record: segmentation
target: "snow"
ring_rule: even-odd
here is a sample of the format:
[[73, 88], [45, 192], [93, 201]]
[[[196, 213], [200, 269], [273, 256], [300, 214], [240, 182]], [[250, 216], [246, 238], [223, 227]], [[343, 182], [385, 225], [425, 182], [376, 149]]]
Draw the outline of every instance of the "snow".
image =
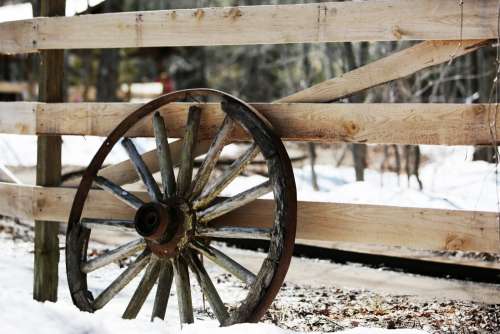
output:
[[25, 3], [21, 4], [17, 4], [2, 6], [0, 6], [0, 22], [13, 21], [28, 19], [33, 18], [33, 9], [31, 3]]
[[[371, 169], [365, 170], [365, 182], [356, 182], [353, 167], [335, 167], [327, 165], [317, 165], [315, 169], [320, 190], [316, 192], [312, 187], [310, 165], [294, 169], [298, 200], [305, 201], [349, 203], [445, 209], [488, 211], [500, 211], [498, 207], [497, 186], [495, 170], [495, 165], [480, 161], [472, 161], [472, 147], [455, 147], [451, 148], [433, 147], [423, 147], [423, 153], [429, 156], [431, 162], [427, 162], [421, 167], [420, 175], [423, 185], [423, 191], [419, 190], [417, 182], [413, 175], [409, 183], [405, 175], [398, 176], [392, 172], [386, 172], [382, 174], [378, 171]], [[265, 180], [262, 176], [257, 175], [247, 178], [240, 178], [234, 181], [226, 190], [224, 195], [234, 194], [239, 190], [256, 185]]]
[[[159, 321], [150, 322], [148, 312], [141, 312], [137, 320], [123, 320], [120, 316], [133, 292], [134, 281], [116, 298], [108, 305], [98, 312], [91, 314], [79, 311], [72, 303], [65, 277], [65, 268], [64, 257], [61, 257], [58, 299], [57, 303], [42, 303], [32, 300], [33, 244], [28, 242], [13, 241], [0, 233], [0, 253], [2, 257], [0, 264], [0, 320], [2, 333], [50, 334], [69, 333], [73, 334], [110, 333], [160, 333], [205, 334], [209, 333], [218, 334], [279, 334], [294, 333], [269, 324], [240, 324], [224, 328], [219, 328], [216, 320], [202, 320], [181, 329], [176, 323]], [[427, 332], [416, 330], [391, 330], [359, 328], [336, 333], [343, 334], [424, 334]], [[177, 319], [176, 296], [171, 296], [167, 313], [167, 319]], [[116, 275], [117, 267], [104, 269], [100, 273], [101, 278]], [[105, 279], [92, 280], [98, 284], [92, 288], [102, 289], [105, 287]], [[193, 285], [194, 306], [200, 303], [200, 296]], [[149, 298], [144, 308], [151, 310], [152, 302]], [[212, 266], [209, 270], [210, 275], [217, 275]], [[231, 292], [235, 298], [240, 298]]]
[[[0, 157], [0, 164], [11, 166], [36, 166], [36, 161], [37, 137], [29, 135], [0, 134], [0, 151], [2, 154]], [[62, 136], [62, 164], [74, 166], [87, 166], [90, 162], [92, 158], [102, 144], [105, 138], [101, 137], [87, 136]], [[120, 149], [118, 144], [110, 153], [105, 163], [113, 164], [128, 159], [125, 151]], [[154, 148], [154, 139], [140, 138], [142, 139], [133, 139], [140, 153]]]
[[[33, 18], [33, 9], [31, 3], [23, 3], [21, 4], [16, 4], [12, 5], [0, 6], [0, 22], [21, 20]], [[94, 6], [104, 1], [105, 0], [66, 0], [66, 7], [65, 12], [66, 16], [72, 16], [85, 11], [90, 6]]]

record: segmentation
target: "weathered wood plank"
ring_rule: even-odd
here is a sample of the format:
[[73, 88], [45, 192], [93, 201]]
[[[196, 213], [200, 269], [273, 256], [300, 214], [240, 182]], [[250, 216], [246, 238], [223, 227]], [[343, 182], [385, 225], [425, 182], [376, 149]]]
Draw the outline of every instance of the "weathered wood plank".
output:
[[123, 188], [117, 185], [112, 182], [101, 176], [97, 176], [94, 181], [100, 188], [104, 190], [109, 192], [126, 204], [138, 210], [144, 203], [144, 202]]
[[210, 176], [216, 165], [220, 155], [225, 145], [228, 144], [227, 141], [228, 137], [234, 126], [234, 123], [229, 116], [226, 116], [211, 145], [197, 173], [193, 182], [193, 189], [191, 194], [191, 198], [195, 198], [199, 196], [205, 187], [209, 180]]
[[343, 74], [344, 75], [327, 80], [308, 88], [278, 100], [279, 103], [288, 102], [324, 102], [333, 101], [376, 86], [387, 82], [406, 77], [423, 69], [443, 63], [451, 61], [453, 59], [472, 52], [489, 43], [487, 40], [467, 40], [463, 41], [426, 41], [402, 50]]
[[[302, 239], [405, 246], [417, 249], [442, 250], [469, 250], [489, 252], [500, 252], [499, 227], [495, 212], [487, 212], [399, 207], [372, 205], [307, 202], [298, 202], [297, 238]], [[0, 183], [0, 214], [27, 219], [39, 219], [55, 221], [66, 221], [75, 193], [75, 189], [63, 188], [46, 188]], [[256, 201], [225, 215], [214, 221], [215, 226], [225, 226], [269, 228], [272, 220], [274, 201], [264, 200]], [[92, 190], [82, 217], [108, 219], [133, 219], [134, 210], [104, 191]], [[145, 192], [133, 193], [140, 198], [147, 198]]]
[[[135, 232], [135, 222], [131, 220], [115, 220], [105, 219], [107, 220], [99, 219], [92, 219], [84, 218], [80, 221], [82, 226], [88, 229], [104, 230], [113, 231], [115, 233], [119, 231], [126, 232]], [[208, 231], [205, 233], [210, 234], [210, 233], [215, 233], [218, 231]]]
[[127, 319], [135, 319], [137, 316], [150, 292], [158, 279], [160, 271], [160, 260], [153, 256], [152, 257], [141, 280], [134, 293], [127, 307], [122, 316], [122, 318]]
[[176, 187], [174, 171], [174, 167], [172, 160], [169, 143], [168, 142], [168, 136], [163, 117], [156, 111], [153, 117], [153, 125], [158, 157], [162, 181], [164, 199], [169, 198], [174, 196], [176, 192]]
[[[35, 236], [34, 249], [35, 247], [33, 298], [39, 301], [57, 301], [58, 279], [59, 245], [58, 235], [59, 231], [59, 225], [38, 219], [35, 223]], [[64, 50], [47, 50], [40, 53], [39, 86], [39, 101], [51, 103], [63, 101]], [[36, 184], [46, 186], [58, 186], [61, 181], [61, 154], [62, 142], [60, 136], [39, 136], [37, 142]], [[51, 16], [64, 15], [65, 9], [65, 0], [41, 0], [40, 5], [40, 14], [44, 16]]]
[[211, 183], [204, 189], [199, 197], [193, 203], [193, 208], [196, 209], [204, 208], [210, 204], [243, 170], [260, 151], [257, 144], [253, 143], [239, 158], [232, 163], [229, 167], [220, 177], [216, 179]]
[[195, 156], [194, 153], [195, 147], [198, 140], [198, 128], [199, 130], [202, 111], [200, 107], [196, 106], [189, 107], [185, 134], [183, 140], [183, 147], [181, 155], [181, 160], [179, 170], [177, 177], [177, 194], [181, 197], [188, 197], [190, 191], [192, 180], [192, 174]]
[[146, 187], [150, 197], [152, 201], [157, 202], [161, 201], [162, 197], [162, 194], [156, 181], [153, 177], [151, 173], [135, 146], [131, 139], [125, 138], [120, 142], [125, 149], [137, 173], [140, 177], [143, 183]]
[[195, 242], [191, 244], [192, 248], [196, 250], [216, 264], [229, 272], [249, 286], [255, 282], [256, 275], [251, 272], [240, 264], [234, 260], [217, 249], [209, 245], [205, 245], [201, 243]]
[[212, 310], [219, 322], [221, 326], [224, 326], [229, 317], [228, 311], [216, 289], [213, 283], [205, 269], [203, 265], [197, 256], [188, 251], [187, 260], [192, 272], [194, 273], [199, 285], [200, 285], [204, 294], [207, 298]]
[[217, 228], [211, 227], [203, 227], [197, 226], [197, 235], [202, 236], [214, 238], [223, 238], [232, 239], [230, 238], [243, 239], [270, 240], [271, 236], [272, 228], [260, 228], [238, 227], [221, 227]]
[[260, 197], [268, 193], [274, 191], [270, 181], [266, 181], [262, 183], [236, 195], [216, 203], [216, 204], [196, 213], [198, 222], [205, 224], [214, 219], [235, 210], [248, 204]]
[[[292, 43], [313, 42], [424, 40], [492, 39], [497, 37], [496, 0], [470, 0], [463, 3], [463, 20], [461, 20], [461, 10], [456, 0], [385, 0], [357, 2], [331, 2], [304, 4], [227, 7], [119, 13], [52, 18], [37, 18], [28, 20], [0, 23], [0, 53], [18, 53], [33, 52], [43, 49], [120, 48], [127, 47], [227, 45]], [[459, 28], [463, 21], [462, 36]]]
[[86, 262], [82, 263], [81, 270], [85, 273], [89, 273], [119, 260], [127, 257], [133, 255], [142, 250], [146, 248], [146, 242], [142, 238], [131, 241], [105, 253], [96, 257], [90, 259]]
[[173, 267], [171, 263], [168, 259], [162, 259], [157, 289], [151, 318], [152, 321], [157, 317], [163, 320], [165, 316], [167, 306], [170, 295], [171, 287], [173, 280]]
[[[253, 104], [271, 123], [283, 140], [401, 144], [460, 145], [470, 145], [489, 144], [491, 140], [488, 124], [488, 105], [484, 104], [406, 103], [396, 104], [382, 103], [350, 104], [336, 103], [330, 104], [298, 103], [268, 104]], [[42, 104], [37, 107], [32, 103], [0, 102], [0, 130], [5, 133], [30, 134], [40, 133], [107, 136], [116, 125], [140, 105], [136, 104], [108, 103], [92, 103]], [[191, 104], [173, 104], [161, 109], [170, 137], [183, 137], [187, 116], [186, 110]], [[198, 140], [213, 138], [225, 115], [217, 104], [202, 105], [206, 112], [202, 112]], [[127, 173], [123, 173], [123, 169], [129, 169], [133, 166], [127, 161], [109, 175], [106, 168], [98, 173], [118, 184], [123, 184], [122, 177], [128, 180]], [[154, 136], [150, 120], [144, 120], [130, 136]], [[37, 128], [33, 128], [33, 116], [12, 121], [12, 106], [25, 115], [37, 110]], [[144, 159], [149, 168], [153, 171], [159, 170], [156, 151], [151, 151]], [[174, 166], [177, 162], [176, 157], [182, 149], [180, 143], [171, 143], [170, 147]], [[232, 134], [233, 139], [240, 140], [247, 138], [240, 128], [236, 127]], [[210, 143], [198, 144], [197, 152], [205, 153]]]
[[150, 260], [151, 256], [151, 253], [145, 251], [137, 257], [135, 261], [131, 264], [104, 290], [97, 296], [92, 305], [95, 310], [101, 309], [103, 307], [126, 286], [136, 276], [144, 269]]
[[188, 267], [186, 260], [182, 257], [178, 257], [173, 260], [174, 273], [178, 303], [179, 316], [181, 325], [186, 324], [193, 323], [194, 321], [193, 309], [191, 291], [190, 281]]
[[41, 105], [45, 105], [44, 103], [40, 104], [39, 102], [0, 102], [0, 133], [11, 134], [37, 134], [37, 128], [36, 123], [38, 114], [36, 109]]

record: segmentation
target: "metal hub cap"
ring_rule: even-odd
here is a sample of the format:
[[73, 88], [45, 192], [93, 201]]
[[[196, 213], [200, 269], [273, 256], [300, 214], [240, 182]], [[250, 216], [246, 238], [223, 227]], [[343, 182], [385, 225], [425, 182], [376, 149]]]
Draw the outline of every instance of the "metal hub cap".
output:
[[187, 203], [180, 199], [168, 200], [168, 204], [155, 202], [147, 203], [141, 206], [137, 211], [134, 220], [136, 232], [145, 238], [148, 245], [157, 256], [171, 258], [177, 255], [191, 239], [195, 217], [192, 213]]

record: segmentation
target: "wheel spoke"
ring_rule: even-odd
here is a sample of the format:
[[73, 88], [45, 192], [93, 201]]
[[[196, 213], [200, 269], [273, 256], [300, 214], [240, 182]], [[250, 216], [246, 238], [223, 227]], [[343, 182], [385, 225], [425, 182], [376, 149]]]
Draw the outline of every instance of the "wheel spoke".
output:
[[[128, 159], [119, 163], [100, 169], [98, 174], [118, 184], [121, 185], [132, 183], [137, 181], [140, 179], [130, 159]], [[150, 172], [154, 174], [160, 170], [157, 149], [153, 149], [153, 150], [143, 153], [141, 157], [146, 165], [147, 165]], [[173, 166], [178, 166], [180, 163], [183, 141], [181, 140], [177, 140], [169, 143], [169, 147], [171, 154]], [[211, 140], [201, 140], [196, 144], [194, 156], [206, 154], [210, 146]]]
[[167, 260], [161, 260], [161, 266], [159, 275], [159, 279], [157, 288], [151, 320], [157, 317], [163, 320], [165, 317], [166, 310], [170, 294], [173, 277], [173, 271], [172, 264]]
[[83, 218], [81, 221], [81, 225], [86, 228], [91, 229], [102, 229], [114, 231], [133, 232], [135, 231], [135, 224], [133, 221], [123, 220], [105, 219]]
[[152, 256], [144, 274], [144, 275], [136, 289], [122, 317], [122, 318], [127, 319], [132, 319], [136, 318], [146, 299], [158, 278], [160, 269], [160, 262], [158, 258], [154, 256]]
[[145, 185], [149, 194], [153, 201], [159, 202], [161, 200], [162, 196], [158, 186], [151, 173], [138, 152], [132, 140], [128, 138], [124, 138], [121, 142], [133, 164], [134, 168]]
[[272, 187], [269, 181], [266, 181], [252, 188], [233, 197], [224, 200], [202, 211], [197, 213], [198, 221], [205, 223], [218, 217], [228, 213], [251, 202], [272, 190]]
[[196, 106], [190, 106], [188, 114], [188, 119], [185, 133], [183, 141], [183, 150], [181, 158], [181, 162], [177, 182], [177, 189], [178, 195], [184, 197], [188, 194], [191, 184], [194, 155], [193, 157], [194, 148], [196, 144], [201, 115], [201, 109]]
[[224, 325], [229, 317], [227, 310], [208, 274], [202, 264], [200, 260], [191, 252], [187, 252], [188, 254], [189, 265], [195, 276], [204, 293], [207, 297], [209, 303], [220, 324]]
[[250, 239], [265, 240], [269, 240], [271, 235], [271, 228], [263, 228], [241, 227], [216, 227], [218, 228], [211, 227], [199, 226], [196, 231], [198, 236], [206, 237], [223, 238]]
[[218, 180], [211, 184], [203, 190], [199, 198], [200, 199], [195, 200], [193, 206], [196, 209], [204, 208], [210, 204], [243, 170], [250, 161], [258, 154], [259, 150], [257, 145], [253, 143], [238, 160], [234, 161], [228, 169]]
[[174, 265], [175, 280], [177, 293], [179, 313], [180, 320], [181, 324], [191, 323], [195, 322], [194, 321], [191, 292], [189, 276], [188, 268], [184, 258], [179, 256], [173, 261]]
[[147, 264], [150, 258], [151, 254], [148, 252], [144, 252], [138, 256], [136, 260], [116, 279], [94, 300], [93, 305], [94, 310], [97, 310], [103, 307], [117, 294], [136, 276], [142, 271]]
[[100, 176], [96, 176], [94, 182], [102, 189], [109, 192], [119, 199], [135, 209], [137, 209], [145, 203], [140, 199], [131, 193], [114, 183], [105, 178]]
[[103, 255], [96, 257], [88, 261], [83, 263], [80, 268], [83, 273], [88, 273], [96, 270], [109, 264], [117, 261], [121, 259], [132, 255], [145, 248], [146, 244], [142, 238], [127, 243], [116, 248], [108, 252]]
[[163, 117], [161, 116], [159, 112], [155, 112], [153, 119], [153, 125], [155, 137], [156, 139], [157, 151], [162, 181], [165, 199], [174, 196], [176, 191], [175, 177], [173, 167], [172, 158], [170, 150], [170, 146], [168, 142], [168, 136]]
[[251, 272], [231, 258], [215, 248], [208, 245], [205, 245], [199, 242], [193, 242], [191, 245], [192, 248], [201, 253], [213, 262], [229, 272], [242, 281], [248, 286], [252, 284], [255, 280], [256, 276]]
[[213, 170], [219, 158], [221, 152], [223, 148], [226, 143], [229, 136], [234, 127], [234, 123], [229, 116], [226, 116], [223, 123], [210, 147], [210, 148], [202, 164], [199, 169], [197, 174], [195, 178], [193, 189], [191, 195], [191, 199], [198, 197], [206, 185]]

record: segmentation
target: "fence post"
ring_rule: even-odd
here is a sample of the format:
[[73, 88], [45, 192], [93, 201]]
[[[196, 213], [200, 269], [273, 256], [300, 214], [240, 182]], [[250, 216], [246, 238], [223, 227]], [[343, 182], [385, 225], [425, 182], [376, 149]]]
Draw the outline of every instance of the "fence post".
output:
[[[57, 301], [58, 276], [59, 246], [58, 234], [59, 230], [59, 223], [43, 221], [35, 221], [35, 242], [33, 299], [40, 301]], [[40, 52], [39, 97], [39, 102], [63, 102], [63, 84], [64, 50], [48, 50]], [[36, 184], [44, 186], [59, 186], [61, 179], [61, 136], [39, 135], [37, 143], [37, 155]], [[40, 0], [40, 16], [65, 16], [65, 0]]]

